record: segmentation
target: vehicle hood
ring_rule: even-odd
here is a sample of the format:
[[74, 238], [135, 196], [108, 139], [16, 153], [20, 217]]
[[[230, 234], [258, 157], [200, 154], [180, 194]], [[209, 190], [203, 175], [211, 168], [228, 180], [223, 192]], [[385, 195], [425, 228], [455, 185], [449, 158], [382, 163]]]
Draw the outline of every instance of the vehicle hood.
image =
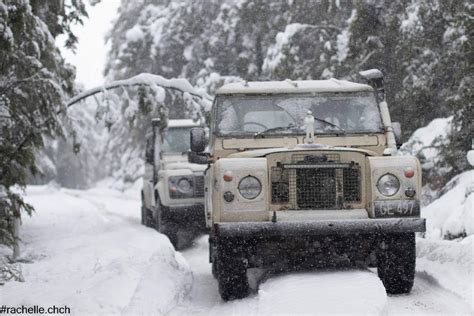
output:
[[330, 151], [339, 152], [356, 152], [361, 153], [368, 156], [377, 156], [376, 152], [369, 150], [353, 148], [339, 147], [328, 146], [319, 144], [313, 144], [309, 145], [304, 143], [303, 145], [299, 145], [293, 148], [287, 148], [283, 147], [279, 148], [270, 148], [262, 149], [248, 150], [232, 154], [227, 157], [232, 158], [250, 158], [263, 157], [270, 154], [281, 152], [318, 151], [322, 151], [326, 152]]
[[204, 172], [205, 168], [206, 170], [207, 165], [203, 165], [190, 163], [180, 162], [182, 163], [176, 162], [178, 163], [165, 163], [164, 168], [164, 169], [169, 170], [188, 169], [189, 169], [194, 172]]

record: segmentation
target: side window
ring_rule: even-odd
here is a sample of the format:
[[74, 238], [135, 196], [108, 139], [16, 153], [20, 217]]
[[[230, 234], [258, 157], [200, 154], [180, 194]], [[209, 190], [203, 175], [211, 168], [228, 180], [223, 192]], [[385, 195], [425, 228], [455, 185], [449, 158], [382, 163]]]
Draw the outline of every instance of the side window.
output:
[[146, 135], [146, 140], [145, 157], [146, 163], [151, 164], [153, 164], [154, 160], [154, 147], [152, 134], [151, 133]]

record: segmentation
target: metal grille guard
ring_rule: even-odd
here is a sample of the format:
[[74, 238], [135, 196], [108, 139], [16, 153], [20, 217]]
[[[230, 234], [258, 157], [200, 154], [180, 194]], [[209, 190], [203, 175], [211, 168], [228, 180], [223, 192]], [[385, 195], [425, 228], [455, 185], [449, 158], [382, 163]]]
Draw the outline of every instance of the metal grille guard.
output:
[[423, 218], [394, 218], [392, 219], [368, 219], [346, 220], [331, 220], [291, 222], [236, 222], [216, 223], [214, 226], [216, 236], [223, 237], [251, 237], [255, 238], [264, 237], [291, 236], [345, 235], [383, 233], [426, 232], [426, 220]]

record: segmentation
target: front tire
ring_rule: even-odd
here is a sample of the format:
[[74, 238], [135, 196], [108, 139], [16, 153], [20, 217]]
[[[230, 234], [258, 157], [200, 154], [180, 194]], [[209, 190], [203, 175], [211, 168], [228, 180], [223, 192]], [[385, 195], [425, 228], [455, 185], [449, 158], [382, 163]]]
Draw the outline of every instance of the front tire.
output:
[[244, 298], [249, 295], [249, 287], [246, 264], [246, 260], [239, 248], [227, 242], [225, 246], [218, 247], [215, 265], [216, 271], [219, 290], [222, 299], [225, 301]]
[[147, 227], [153, 228], [154, 227], [153, 220], [153, 212], [150, 210], [146, 208], [144, 208], [144, 225]]
[[397, 234], [389, 234], [384, 237], [377, 255], [377, 261], [378, 275], [385, 287], [387, 294], [406, 294], [410, 292], [414, 283], [416, 259], [416, 250], [415, 233], [401, 233]]
[[178, 226], [168, 220], [167, 219], [164, 213], [170, 210], [164, 207], [161, 203], [158, 193], [156, 196], [155, 221], [154, 219], [155, 224], [154, 226], [157, 231], [167, 236], [175, 249], [178, 250]]
[[142, 190], [141, 193], [141, 223], [142, 225], [146, 225], [146, 218], [147, 214], [145, 206], [144, 194]]

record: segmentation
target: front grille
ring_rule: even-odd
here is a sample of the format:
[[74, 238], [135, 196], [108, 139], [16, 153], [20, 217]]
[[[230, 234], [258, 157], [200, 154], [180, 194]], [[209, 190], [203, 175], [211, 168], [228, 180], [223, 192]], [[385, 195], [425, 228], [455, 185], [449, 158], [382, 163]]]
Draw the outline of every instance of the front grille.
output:
[[204, 197], [204, 176], [202, 175], [198, 176], [195, 176], [194, 179], [194, 197], [197, 198]]
[[341, 180], [336, 178], [336, 169], [332, 168], [325, 168], [323, 169], [296, 169], [296, 177], [291, 177], [290, 182], [291, 187], [295, 186], [297, 191], [296, 198], [296, 203], [299, 209], [312, 209], [310, 208], [321, 209], [333, 208], [336, 206], [337, 190], [337, 184]]
[[276, 167], [271, 167], [272, 197], [272, 203], [286, 204], [290, 204], [292, 209], [338, 209], [350, 207], [348, 204], [361, 201], [361, 192], [360, 177], [361, 173], [359, 165], [353, 162], [349, 163], [340, 163], [339, 156], [334, 154], [330, 157], [327, 155], [313, 156], [309, 155], [298, 155], [299, 157], [293, 157], [292, 163], [288, 164], [279, 163]]
[[345, 201], [354, 202], [361, 202], [360, 178], [360, 168], [350, 168], [348, 169], [343, 169], [343, 195]]

